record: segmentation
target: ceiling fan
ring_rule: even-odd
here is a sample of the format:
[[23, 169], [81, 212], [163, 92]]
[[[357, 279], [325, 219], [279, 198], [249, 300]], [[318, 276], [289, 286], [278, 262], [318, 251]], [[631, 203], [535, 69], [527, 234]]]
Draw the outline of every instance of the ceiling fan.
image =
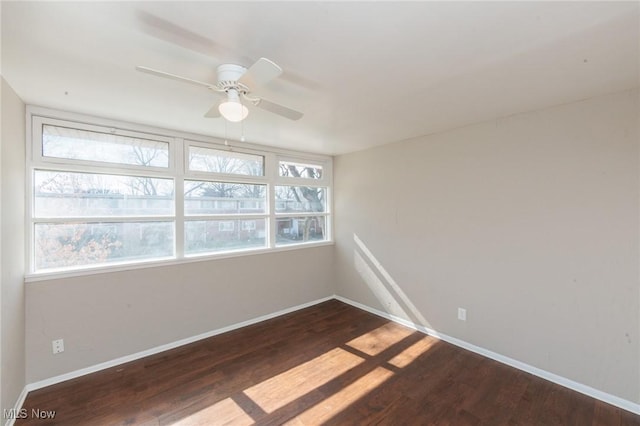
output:
[[[142, 66], [136, 66], [136, 70], [156, 76], [180, 81], [205, 87], [215, 92], [226, 94], [226, 99], [215, 105], [204, 116], [212, 118], [221, 116], [232, 122], [238, 122], [244, 120], [248, 115], [249, 111], [246, 104], [251, 105], [292, 120], [297, 120], [302, 117], [303, 113], [273, 102], [252, 94], [253, 90], [280, 76], [283, 72], [282, 68], [269, 59], [261, 58], [248, 68], [233, 64], [223, 64], [217, 67], [217, 83], [213, 84], [196, 80], [166, 72]], [[245, 105], [242, 100], [247, 101]]]

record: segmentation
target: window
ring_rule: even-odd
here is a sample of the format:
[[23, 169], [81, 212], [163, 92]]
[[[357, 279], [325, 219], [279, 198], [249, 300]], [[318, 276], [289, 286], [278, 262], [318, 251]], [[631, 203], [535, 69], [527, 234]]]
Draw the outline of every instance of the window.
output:
[[123, 217], [172, 216], [174, 212], [174, 203], [173, 198], [174, 184], [173, 179], [134, 176], [42, 170], [35, 170], [33, 180], [34, 203], [33, 205], [35, 217], [40, 218], [53, 217], [57, 218], [72, 217], [76, 218], [89, 217]]
[[36, 272], [156, 259], [175, 257], [175, 201], [174, 196], [175, 178], [166, 173], [170, 164], [170, 140], [149, 134], [126, 132], [54, 120], [34, 119], [34, 126], [33, 167], [30, 171], [32, 224], [31, 231], [32, 272]]
[[[188, 174], [204, 178], [196, 180], [185, 180], [184, 188], [185, 235], [184, 248], [185, 256], [202, 255], [221, 252], [266, 248], [268, 244], [267, 182], [264, 176], [265, 160], [263, 155], [232, 151], [224, 151], [196, 145], [190, 143], [187, 147], [188, 157]], [[252, 219], [254, 226], [250, 229], [243, 225], [248, 219]]]
[[79, 222], [75, 223], [37, 222], [35, 226], [35, 270], [39, 271], [71, 267], [80, 267], [88, 265], [98, 265], [111, 263], [162, 258], [167, 258], [173, 256], [173, 223], [166, 221], [150, 221], [138, 222], [125, 220], [117, 222]]
[[264, 157], [259, 155], [254, 155], [235, 152], [230, 152], [198, 146], [189, 146], [188, 155], [190, 171], [197, 171], [227, 174], [234, 174], [256, 176], [264, 176]]
[[308, 242], [329, 240], [328, 225], [328, 186], [323, 186], [323, 166], [286, 160], [280, 160], [279, 165], [279, 177], [275, 186], [276, 242], [277, 247]]
[[[185, 255], [196, 255], [227, 251], [263, 248], [267, 247], [266, 220], [267, 216], [266, 203], [267, 185], [217, 181], [185, 181], [184, 209], [185, 213]], [[246, 232], [256, 230], [255, 223], [253, 229], [247, 229], [243, 224], [246, 217], [260, 217], [260, 232]]]
[[173, 180], [147, 177], [98, 174], [43, 170], [34, 170], [33, 178], [34, 258], [36, 271], [49, 269], [155, 258], [169, 257], [173, 255], [173, 234], [174, 223]]
[[284, 186], [275, 186], [276, 202], [276, 213], [301, 212], [307, 213], [316, 212], [325, 213], [326, 189], [321, 187]]
[[262, 184], [248, 184], [228, 182], [210, 181], [192, 181], [188, 180], [184, 182], [185, 193], [184, 197], [185, 207], [185, 215], [215, 215], [248, 213], [253, 213], [266, 214], [266, 185]]
[[145, 138], [152, 136], [134, 137], [117, 134], [115, 129], [108, 133], [44, 124], [42, 128], [42, 139], [41, 152], [43, 157], [57, 158], [71, 160], [78, 160], [136, 166], [169, 168], [169, 143]]
[[323, 216], [307, 216], [303, 217], [277, 217], [277, 245], [289, 245], [301, 242], [321, 241], [326, 239], [326, 224]]
[[295, 162], [291, 161], [279, 161], [279, 175], [283, 177], [290, 177], [314, 179], [322, 179], [322, 175], [323, 169], [321, 165], [305, 164]]
[[69, 114], [29, 107], [32, 127], [28, 174], [30, 196], [28, 202], [31, 219], [29, 230], [30, 273], [47, 273], [171, 259], [179, 259], [270, 249], [330, 241], [330, 191], [331, 161], [329, 157], [309, 155], [309, 159], [285, 156], [246, 145], [229, 147], [215, 139], [189, 140], [154, 129]]

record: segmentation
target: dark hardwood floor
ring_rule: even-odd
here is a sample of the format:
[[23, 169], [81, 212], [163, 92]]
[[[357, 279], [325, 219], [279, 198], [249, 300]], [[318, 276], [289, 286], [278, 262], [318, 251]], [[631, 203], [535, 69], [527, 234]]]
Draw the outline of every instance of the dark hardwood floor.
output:
[[227, 424], [298, 425], [338, 424], [495, 425], [640, 425], [640, 417], [568, 389], [406, 328], [338, 301], [330, 301], [238, 330], [32, 392], [28, 395], [24, 407], [30, 416], [33, 410], [56, 411], [54, 420], [23, 419], [16, 425], [44, 424], [77, 425], [220, 425]]

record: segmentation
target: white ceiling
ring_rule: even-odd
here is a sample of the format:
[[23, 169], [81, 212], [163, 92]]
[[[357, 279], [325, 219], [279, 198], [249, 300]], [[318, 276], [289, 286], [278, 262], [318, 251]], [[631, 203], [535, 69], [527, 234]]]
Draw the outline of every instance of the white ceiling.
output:
[[215, 67], [222, 63], [236, 63], [247, 66], [260, 57], [267, 57], [285, 68], [284, 76], [262, 88], [260, 95], [304, 112], [306, 116], [295, 122], [253, 108], [243, 125], [228, 123], [226, 131], [230, 138], [239, 139], [242, 129], [248, 142], [328, 154], [339, 154], [474, 123], [639, 86], [640, 3], [636, 2], [190, 2], [43, 2], [2, 2], [2, 75], [26, 103], [214, 136], [225, 136], [225, 120], [202, 118], [218, 98], [207, 89], [136, 72], [133, 67], [140, 65], [215, 83]]

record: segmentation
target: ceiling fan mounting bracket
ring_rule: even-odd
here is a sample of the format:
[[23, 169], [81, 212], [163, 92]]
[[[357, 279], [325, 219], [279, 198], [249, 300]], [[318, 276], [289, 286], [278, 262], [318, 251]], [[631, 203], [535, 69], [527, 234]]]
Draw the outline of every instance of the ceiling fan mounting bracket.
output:
[[240, 92], [243, 98], [255, 106], [258, 106], [261, 100], [261, 99], [257, 97], [253, 97], [248, 95], [248, 92]]
[[250, 91], [248, 87], [237, 81], [230, 81], [219, 81], [214, 87], [216, 91], [224, 92], [228, 93], [230, 89], [231, 90], [235, 90], [240, 94], [245, 94]]

